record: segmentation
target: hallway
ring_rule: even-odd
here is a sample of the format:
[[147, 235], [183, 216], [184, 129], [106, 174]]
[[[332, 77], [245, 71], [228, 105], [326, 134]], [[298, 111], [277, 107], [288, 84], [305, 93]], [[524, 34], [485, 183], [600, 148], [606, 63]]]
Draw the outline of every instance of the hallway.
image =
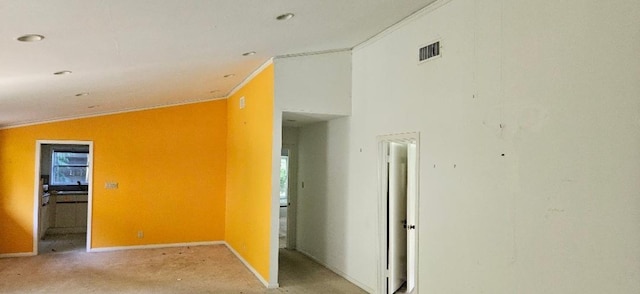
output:
[[299, 252], [285, 249], [280, 249], [280, 255], [279, 259], [280, 263], [279, 279], [282, 292], [289, 293], [366, 293], [366, 292], [323, 266], [315, 262]]

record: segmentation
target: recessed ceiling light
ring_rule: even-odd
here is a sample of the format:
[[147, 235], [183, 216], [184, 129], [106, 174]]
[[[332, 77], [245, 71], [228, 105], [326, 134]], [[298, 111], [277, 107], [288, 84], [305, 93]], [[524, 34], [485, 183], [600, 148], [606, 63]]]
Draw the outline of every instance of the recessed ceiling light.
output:
[[80, 97], [81, 96], [85, 96], [89, 95], [89, 93], [83, 92], [84, 93], [79, 93], [74, 96]]
[[234, 74], [226, 74], [228, 75], [224, 75], [224, 78], [234, 77], [236, 75]]
[[73, 72], [68, 70], [62, 70], [64, 71], [55, 72], [54, 75], [65, 75], [70, 74]]
[[16, 39], [19, 41], [24, 42], [31, 42], [40, 41], [44, 39], [44, 36], [36, 34], [27, 34], [29, 35], [24, 35]]
[[286, 13], [281, 15], [280, 15], [275, 18], [278, 20], [282, 20], [280, 21], [287, 20], [288, 20], [294, 17], [294, 14], [292, 13]]
[[252, 51], [244, 53], [241, 55], [246, 56], [251, 56], [256, 54], [256, 53], [255, 51]]

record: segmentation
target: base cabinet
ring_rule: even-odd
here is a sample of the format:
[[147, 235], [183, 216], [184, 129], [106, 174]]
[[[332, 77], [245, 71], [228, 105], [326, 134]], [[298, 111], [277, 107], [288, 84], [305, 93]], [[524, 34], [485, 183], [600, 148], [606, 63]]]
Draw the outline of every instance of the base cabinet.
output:
[[87, 216], [88, 210], [87, 195], [59, 195], [55, 197], [55, 204], [50, 207], [49, 209], [53, 210], [53, 221], [49, 230], [50, 233], [79, 233], [87, 231]]

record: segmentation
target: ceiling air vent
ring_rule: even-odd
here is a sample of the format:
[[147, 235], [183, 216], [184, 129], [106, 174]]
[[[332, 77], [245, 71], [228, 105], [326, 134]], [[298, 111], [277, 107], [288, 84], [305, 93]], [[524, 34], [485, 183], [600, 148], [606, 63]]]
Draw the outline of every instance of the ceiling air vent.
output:
[[440, 41], [438, 41], [420, 48], [419, 51], [419, 63], [421, 63], [425, 61], [433, 59], [440, 56]]

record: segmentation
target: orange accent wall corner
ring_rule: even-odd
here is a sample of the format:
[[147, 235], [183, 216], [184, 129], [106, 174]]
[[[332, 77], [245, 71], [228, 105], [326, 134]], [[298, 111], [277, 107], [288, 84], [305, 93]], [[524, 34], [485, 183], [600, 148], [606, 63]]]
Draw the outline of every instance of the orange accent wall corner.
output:
[[[273, 119], [274, 103], [274, 67], [270, 64], [252, 80], [228, 99], [227, 176], [226, 242], [237, 252], [268, 282], [269, 278], [270, 225], [271, 210]], [[245, 100], [245, 108], [240, 109], [240, 100], [243, 96]]]

